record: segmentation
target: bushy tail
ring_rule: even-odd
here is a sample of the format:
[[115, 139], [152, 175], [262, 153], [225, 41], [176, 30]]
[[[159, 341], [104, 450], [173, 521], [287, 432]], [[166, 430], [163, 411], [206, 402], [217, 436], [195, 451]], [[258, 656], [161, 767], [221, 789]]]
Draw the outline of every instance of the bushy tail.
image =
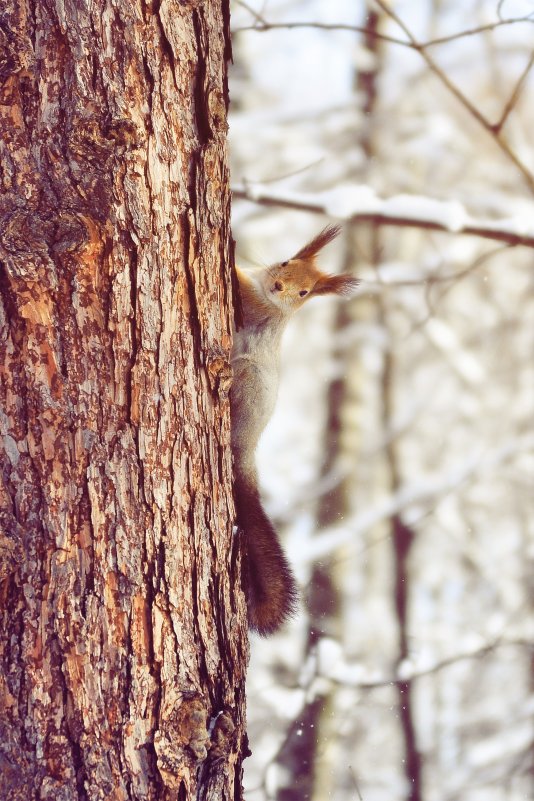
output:
[[244, 563], [250, 627], [265, 637], [278, 629], [295, 612], [298, 594], [295, 579], [284, 553], [277, 534], [262, 506], [257, 488], [251, 478], [246, 478], [238, 473], [235, 477], [234, 490], [238, 526], [242, 529], [244, 540]]

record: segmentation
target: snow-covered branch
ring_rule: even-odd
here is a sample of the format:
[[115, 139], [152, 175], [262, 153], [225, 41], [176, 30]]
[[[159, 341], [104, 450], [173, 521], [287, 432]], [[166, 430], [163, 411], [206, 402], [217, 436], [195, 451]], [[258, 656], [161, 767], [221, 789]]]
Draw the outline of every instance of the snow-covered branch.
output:
[[311, 195], [287, 190], [277, 190], [258, 183], [233, 186], [233, 198], [247, 200], [265, 206], [275, 206], [327, 215], [340, 220], [355, 222], [372, 222], [378, 225], [385, 225], [420, 228], [420, 229], [481, 237], [515, 246], [534, 247], [534, 203], [526, 205], [523, 213], [497, 219], [481, 219], [471, 216], [459, 201], [440, 201], [427, 196], [400, 194], [387, 198], [381, 198], [368, 185], [342, 184], [328, 190]]
[[465, 661], [485, 658], [493, 651], [499, 648], [531, 648], [531, 641], [526, 637], [516, 637], [508, 638], [501, 636], [486, 642], [481, 642], [473, 647], [458, 651], [444, 658], [435, 660], [410, 658], [399, 665], [395, 672], [385, 675], [380, 671], [374, 671], [370, 674], [363, 665], [352, 663], [345, 658], [340, 645], [336, 640], [324, 638], [318, 642], [314, 679], [324, 679], [346, 687], [350, 686], [360, 690], [367, 690], [415, 681]]
[[307, 549], [306, 558], [309, 562], [323, 558], [332, 553], [340, 546], [353, 542], [366, 531], [380, 522], [407, 511], [423, 514], [429, 506], [435, 505], [446, 494], [456, 491], [470, 480], [486, 471], [491, 471], [520, 453], [528, 453], [534, 449], [534, 435], [528, 435], [518, 438], [513, 438], [491, 452], [483, 455], [475, 454], [456, 467], [443, 474], [431, 475], [417, 478], [414, 482], [402, 487], [395, 493], [369, 509], [360, 513], [350, 522], [345, 521], [342, 526], [324, 529], [322, 533], [314, 536]]

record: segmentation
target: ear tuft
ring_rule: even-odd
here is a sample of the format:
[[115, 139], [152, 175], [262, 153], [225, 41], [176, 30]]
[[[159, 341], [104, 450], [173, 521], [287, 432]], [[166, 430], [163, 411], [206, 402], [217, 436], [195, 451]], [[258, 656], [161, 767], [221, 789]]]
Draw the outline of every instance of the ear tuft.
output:
[[301, 249], [292, 259], [306, 260], [310, 260], [321, 250], [334, 239], [337, 237], [341, 230], [341, 225], [333, 224], [327, 226], [312, 240]]
[[311, 295], [334, 294], [348, 296], [352, 295], [360, 283], [359, 279], [353, 277], [347, 274], [339, 275], [322, 275], [317, 281], [312, 290]]

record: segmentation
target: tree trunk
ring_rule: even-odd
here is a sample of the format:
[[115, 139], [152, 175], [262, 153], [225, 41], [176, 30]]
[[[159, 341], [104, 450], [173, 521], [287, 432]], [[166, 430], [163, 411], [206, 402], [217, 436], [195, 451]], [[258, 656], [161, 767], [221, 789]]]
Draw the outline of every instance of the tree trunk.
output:
[[239, 556], [233, 551], [229, 404], [231, 325], [229, 202], [226, 144], [226, 65], [229, 57], [228, 2], [107, 2], [94, 0], [5, 0], [0, 16], [1, 149], [0, 284], [1, 415], [0, 420], [0, 794], [1, 800], [240, 799], [244, 752], [244, 679], [248, 653], [245, 606], [239, 579]]

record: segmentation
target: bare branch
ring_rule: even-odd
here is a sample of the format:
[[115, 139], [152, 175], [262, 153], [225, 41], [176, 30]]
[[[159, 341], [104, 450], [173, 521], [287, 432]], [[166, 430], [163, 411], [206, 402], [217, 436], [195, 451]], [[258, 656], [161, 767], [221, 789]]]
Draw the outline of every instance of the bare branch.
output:
[[534, 176], [502, 137], [500, 131], [496, 130], [494, 124], [490, 123], [487, 119], [448, 77], [422, 46], [414, 37], [411, 31], [397, 13], [391, 9], [384, 0], [374, 0], [377, 4], [402, 30], [408, 38], [414, 48], [418, 50], [429, 68], [441, 82], [457, 99], [471, 115], [491, 136], [499, 147], [514, 164], [524, 177], [530, 189], [534, 192]]
[[313, 21], [292, 21], [277, 23], [270, 22], [260, 15], [246, 3], [240, 0], [238, 4], [247, 9], [255, 19], [255, 24], [238, 27], [232, 30], [233, 35], [248, 31], [263, 32], [274, 30], [313, 29], [331, 31], [346, 31], [366, 34], [370, 37], [418, 51], [434, 46], [445, 44], [460, 39], [473, 36], [507, 26], [523, 23], [534, 23], [534, 18], [532, 14], [520, 17], [503, 19], [442, 37], [438, 37], [422, 42], [401, 39], [364, 26], [341, 23], [324, 23]]
[[500, 19], [494, 22], [446, 36], [432, 39], [425, 42], [418, 42], [402, 19], [384, 0], [376, 0], [377, 5], [400, 27], [406, 36], [406, 40], [378, 32], [365, 26], [361, 26], [338, 23], [296, 22], [270, 23], [243, 0], [239, 0], [239, 4], [255, 18], [255, 24], [234, 29], [233, 34], [246, 31], [263, 31], [279, 29], [315, 28], [321, 30], [343, 30], [362, 33], [389, 43], [407, 47], [420, 53], [429, 68], [449, 91], [491, 136], [497, 145], [522, 174], [530, 189], [534, 191], [534, 175], [515, 153], [501, 134], [502, 128], [514, 106], [530, 69], [534, 61], [534, 52], [502, 113], [500, 120], [496, 123], [491, 123], [456, 85], [452, 82], [426, 50], [431, 47], [496, 29], [504, 26], [521, 23], [534, 23], [533, 14], [514, 18]]

